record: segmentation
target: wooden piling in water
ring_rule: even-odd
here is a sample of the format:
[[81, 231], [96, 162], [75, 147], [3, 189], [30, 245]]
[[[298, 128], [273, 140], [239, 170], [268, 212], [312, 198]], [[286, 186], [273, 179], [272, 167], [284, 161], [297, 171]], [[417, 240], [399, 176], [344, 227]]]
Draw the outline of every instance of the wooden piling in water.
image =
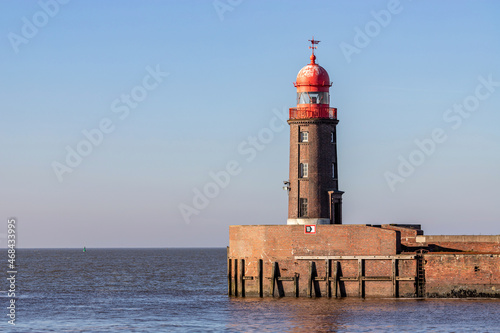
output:
[[313, 279], [313, 270], [314, 262], [310, 261], [309, 264], [308, 284], [307, 287], [307, 297], [312, 297]]
[[232, 261], [229, 257], [227, 260], [227, 274], [228, 292], [228, 296], [231, 296], [232, 294], [232, 270], [231, 263]]
[[245, 289], [244, 270], [245, 267], [244, 264], [245, 263], [244, 259], [240, 259], [239, 262], [239, 276], [240, 282], [239, 280], [240, 290], [239, 294], [241, 297], [245, 297]]
[[258, 261], [258, 278], [257, 276], [258, 282], [257, 280], [258, 285], [257, 285], [259, 297], [263, 297], [263, 261], [264, 260], [260, 259]]
[[238, 266], [237, 259], [233, 259], [233, 294], [234, 296], [238, 296], [238, 277], [237, 279], [238, 273]]
[[364, 292], [363, 288], [364, 286], [364, 282], [363, 278], [364, 278], [363, 273], [364, 259], [358, 259], [358, 272], [359, 290], [359, 297], [364, 297]]
[[398, 290], [397, 271], [397, 266], [398, 262], [397, 259], [392, 259], [392, 277], [391, 275], [392, 281], [392, 291], [393, 297], [398, 297]]
[[338, 275], [338, 271], [339, 263], [338, 261], [334, 261], [333, 264], [333, 278], [332, 276], [334, 283], [334, 297], [336, 297], [337, 299], [338, 294], [337, 289], [338, 291], [338, 279], [339, 281]]
[[294, 276], [294, 287], [295, 297], [299, 297], [299, 293], [298, 282], [299, 277], [298, 273], [295, 273]]
[[271, 278], [271, 286], [270, 291], [271, 297], [274, 297], [275, 291], [275, 285], [277, 274], [277, 262], [274, 262], [272, 267]]
[[331, 290], [330, 273], [330, 259], [326, 259], [326, 295], [327, 297], [331, 297]]

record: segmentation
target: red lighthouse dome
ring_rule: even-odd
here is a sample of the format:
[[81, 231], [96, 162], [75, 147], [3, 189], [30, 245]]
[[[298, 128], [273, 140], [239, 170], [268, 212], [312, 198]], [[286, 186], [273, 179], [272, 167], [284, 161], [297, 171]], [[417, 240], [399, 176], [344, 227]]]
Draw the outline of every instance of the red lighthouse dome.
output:
[[294, 85], [297, 89], [297, 107], [290, 109], [290, 119], [299, 119], [322, 118], [337, 119], [336, 108], [330, 108], [330, 95], [329, 91], [331, 84], [328, 72], [322, 67], [315, 63], [316, 57], [314, 54], [314, 50], [319, 42], [313, 38], [311, 42], [312, 55], [310, 56], [311, 62], [300, 70]]
[[328, 92], [331, 85], [330, 79], [328, 74], [326, 70], [322, 67], [315, 63], [316, 56], [311, 54], [311, 63], [303, 67], [298, 73], [296, 81], [294, 85], [297, 87], [297, 91], [323, 91]]

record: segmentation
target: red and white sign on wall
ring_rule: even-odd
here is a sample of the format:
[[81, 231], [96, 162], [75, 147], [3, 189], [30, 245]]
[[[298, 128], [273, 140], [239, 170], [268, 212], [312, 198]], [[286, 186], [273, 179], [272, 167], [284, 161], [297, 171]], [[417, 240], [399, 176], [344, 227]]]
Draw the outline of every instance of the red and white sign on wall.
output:
[[307, 234], [316, 234], [316, 225], [305, 225], [304, 228], [304, 233]]

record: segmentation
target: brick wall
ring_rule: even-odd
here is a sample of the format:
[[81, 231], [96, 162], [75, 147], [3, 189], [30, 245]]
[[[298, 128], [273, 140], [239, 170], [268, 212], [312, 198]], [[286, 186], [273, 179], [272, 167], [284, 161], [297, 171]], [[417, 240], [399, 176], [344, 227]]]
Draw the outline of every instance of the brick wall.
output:
[[401, 244], [410, 247], [421, 245], [416, 243], [416, 237], [419, 235], [424, 235], [420, 225], [409, 225], [387, 224], [382, 224], [381, 227], [385, 229], [396, 230], [400, 232], [401, 238]]
[[421, 246], [425, 246], [429, 247], [429, 250], [433, 252], [468, 252], [491, 253], [500, 253], [500, 236], [482, 235], [446, 235], [436, 236], [433, 235], [429, 236], [422, 236], [416, 237], [417, 244]]
[[250, 225], [248, 226], [230, 226], [229, 235], [230, 256], [241, 258], [251, 257], [265, 259], [271, 261], [295, 256], [314, 255], [397, 255], [398, 242], [395, 231], [360, 225], [318, 225], [316, 234], [304, 234], [304, 226], [298, 225]]
[[[274, 262], [278, 262], [280, 276], [289, 278], [299, 275], [299, 294], [305, 297], [307, 293], [307, 278], [309, 274], [309, 260], [294, 259], [298, 256], [387, 256], [396, 255], [399, 244], [398, 232], [362, 225], [318, 225], [316, 234], [304, 234], [304, 226], [298, 225], [263, 225], [258, 226], [230, 226], [230, 240], [228, 254], [229, 259], [244, 259], [244, 276], [257, 276], [259, 259], [263, 259], [264, 291], [264, 296], [270, 296], [270, 278]], [[390, 276], [392, 271], [392, 260], [365, 260], [364, 265], [364, 272], [366, 276]], [[375, 297], [386, 297], [392, 295], [392, 285], [391, 281], [371, 282], [367, 281], [364, 288], [366, 296]], [[358, 260], [339, 260], [342, 277], [358, 277]], [[339, 291], [345, 296], [359, 296], [359, 281], [344, 281], [339, 286]], [[415, 265], [412, 259], [411, 263], [400, 261], [399, 266], [400, 276], [415, 276]], [[279, 289], [284, 296], [294, 296], [293, 281], [279, 281]], [[326, 277], [326, 260], [314, 260], [316, 276], [321, 277]], [[245, 281], [245, 291], [247, 296], [256, 296], [258, 287], [255, 280]], [[413, 282], [400, 282], [400, 292], [413, 295], [414, 287]], [[326, 281], [316, 281], [314, 284], [317, 296], [326, 294]], [[232, 277], [236, 277], [233, 270]]]
[[444, 254], [430, 253], [424, 255], [425, 263], [426, 289], [426, 295], [429, 297], [500, 297], [500, 255], [496, 254]]

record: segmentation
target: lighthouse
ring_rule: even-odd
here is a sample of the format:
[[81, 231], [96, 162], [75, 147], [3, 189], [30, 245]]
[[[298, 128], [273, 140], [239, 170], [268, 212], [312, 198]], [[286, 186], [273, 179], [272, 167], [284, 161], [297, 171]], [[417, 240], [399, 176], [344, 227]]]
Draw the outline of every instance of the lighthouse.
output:
[[301, 69], [294, 84], [297, 90], [297, 106], [289, 109], [290, 144], [289, 180], [285, 182], [289, 198], [287, 224], [342, 224], [342, 196], [343, 192], [338, 190], [338, 170], [336, 125], [338, 124], [337, 109], [330, 107], [330, 88], [332, 84], [326, 70], [317, 64], [314, 52], [319, 41], [312, 38], [310, 47], [312, 54], [310, 58], [310, 63]]
[[[338, 190], [337, 127], [337, 109], [330, 107], [330, 89], [332, 85], [327, 71], [316, 63], [315, 49], [319, 42], [313, 38], [311, 44], [312, 53], [309, 64], [301, 69], [294, 84], [297, 90], [297, 106], [289, 109], [290, 141], [289, 179], [284, 183], [289, 197], [287, 224], [245, 225], [230, 225], [229, 230], [229, 245], [227, 249], [227, 291], [229, 296], [244, 297], [370, 297], [399, 297], [412, 298], [463, 296], [500, 298], [500, 236], [475, 236], [425, 235], [419, 224], [342, 224], [342, 191]], [[465, 273], [457, 276], [457, 270]]]

